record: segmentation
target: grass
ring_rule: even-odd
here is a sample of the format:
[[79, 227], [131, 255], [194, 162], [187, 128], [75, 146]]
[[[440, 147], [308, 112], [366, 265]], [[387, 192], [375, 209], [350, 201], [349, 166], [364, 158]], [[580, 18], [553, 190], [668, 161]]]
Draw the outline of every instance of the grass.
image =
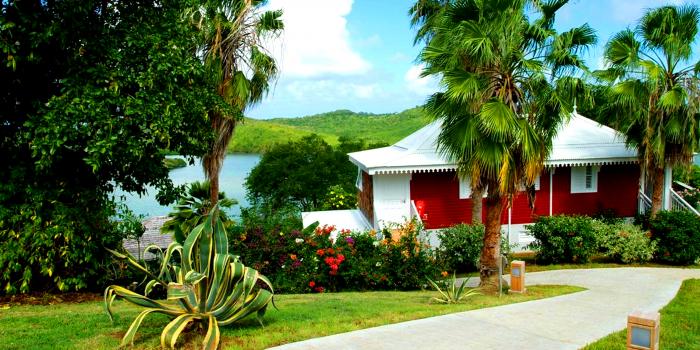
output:
[[[222, 328], [222, 349], [259, 349], [296, 341], [387, 324], [445, 314], [544, 298], [581, 291], [583, 288], [571, 286], [530, 286], [526, 295], [508, 294], [502, 297], [477, 295], [463, 304], [453, 305], [432, 304], [428, 301], [438, 293], [426, 291], [394, 292], [357, 292], [297, 295], [278, 295], [276, 299], [279, 310], [270, 309], [265, 318], [265, 327], [261, 328], [253, 319], [244, 320], [241, 324]], [[100, 302], [43, 306], [13, 306], [0, 311], [0, 343], [3, 349], [115, 349], [139, 309], [122, 301], [117, 301], [115, 305], [116, 317], [114, 324], [110, 323]], [[156, 315], [145, 320], [136, 338], [135, 349], [159, 349], [159, 335], [167, 320], [164, 316]], [[180, 338], [187, 348], [198, 348], [202, 338], [201, 334], [191, 332]]]
[[[700, 349], [700, 279], [693, 279], [684, 281], [676, 297], [666, 306], [661, 311], [661, 334], [659, 348], [666, 350], [696, 350]], [[626, 349], [626, 329], [612, 334], [586, 346], [584, 350], [622, 350]]]
[[229, 147], [229, 152], [250, 153], [262, 153], [269, 149], [276, 144], [297, 140], [303, 137], [314, 133], [319, 135], [328, 143], [333, 146], [338, 145], [338, 137], [347, 137], [354, 140], [365, 139], [368, 144], [380, 142], [393, 143], [405, 137], [426, 125], [428, 121], [421, 110], [416, 107], [399, 113], [383, 114], [356, 113], [348, 110], [342, 110], [297, 118], [280, 118], [263, 120], [246, 118], [244, 122], [237, 127]]

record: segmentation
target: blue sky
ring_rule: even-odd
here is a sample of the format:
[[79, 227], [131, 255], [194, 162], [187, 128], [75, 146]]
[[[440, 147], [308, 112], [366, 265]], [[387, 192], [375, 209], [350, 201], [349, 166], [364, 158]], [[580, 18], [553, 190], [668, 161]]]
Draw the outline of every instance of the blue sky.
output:
[[[248, 112], [248, 116], [256, 118], [295, 117], [341, 109], [377, 113], [396, 112], [422, 104], [437, 85], [435, 81], [419, 78], [420, 67], [415, 59], [421, 48], [412, 46], [414, 33], [409, 23], [408, 11], [413, 1], [403, 0], [270, 0], [267, 7], [283, 9], [286, 29], [284, 35], [268, 45], [281, 66], [281, 75], [266, 100]], [[700, 3], [700, 0], [573, 0], [558, 12], [557, 29], [561, 31], [586, 23], [596, 29], [599, 39], [598, 45], [585, 54], [588, 67], [596, 69], [604, 65], [601, 57], [605, 42], [615, 33], [634, 24], [646, 9], [667, 4]], [[700, 56], [700, 38], [695, 44], [696, 57]]]

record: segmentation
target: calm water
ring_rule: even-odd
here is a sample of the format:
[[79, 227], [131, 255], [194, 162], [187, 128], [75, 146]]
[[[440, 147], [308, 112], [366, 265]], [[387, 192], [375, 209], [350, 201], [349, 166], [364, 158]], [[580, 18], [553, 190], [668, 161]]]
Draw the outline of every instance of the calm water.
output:
[[[246, 206], [248, 203], [245, 197], [244, 181], [249, 173], [258, 163], [260, 159], [260, 155], [254, 154], [235, 154], [226, 156], [220, 178], [220, 190], [225, 193], [227, 197], [236, 199], [240, 204], [233, 207], [230, 213], [234, 215], [239, 215], [240, 211], [240, 205]], [[140, 197], [136, 194], [132, 194], [121, 191], [116, 191], [114, 195], [119, 196], [124, 195], [126, 198], [125, 202], [130, 209], [136, 214], [142, 214], [148, 217], [168, 214], [172, 208], [159, 205], [155, 198], [157, 192], [154, 188], [149, 188], [147, 194]], [[190, 165], [170, 171], [170, 177], [175, 185], [179, 185], [189, 183], [195, 181], [204, 181], [204, 175], [201, 164], [197, 159], [194, 165]]]

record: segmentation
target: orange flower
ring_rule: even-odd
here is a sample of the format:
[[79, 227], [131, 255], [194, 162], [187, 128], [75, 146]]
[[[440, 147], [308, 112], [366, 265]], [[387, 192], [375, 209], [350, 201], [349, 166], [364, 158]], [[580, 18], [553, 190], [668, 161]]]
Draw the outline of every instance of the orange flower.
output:
[[448, 272], [446, 271], [442, 271], [441, 274], [443, 277], [447, 277], [448, 276]]
[[293, 261], [297, 260], [297, 255], [293, 254], [291, 254], [290, 257], [291, 260]]

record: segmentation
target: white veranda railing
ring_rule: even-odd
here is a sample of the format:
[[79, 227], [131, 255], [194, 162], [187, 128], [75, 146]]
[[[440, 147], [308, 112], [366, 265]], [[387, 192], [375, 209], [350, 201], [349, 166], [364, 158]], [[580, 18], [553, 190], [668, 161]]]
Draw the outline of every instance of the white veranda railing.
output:
[[671, 210], [676, 211], [689, 211], [695, 214], [700, 216], [700, 212], [694, 207], [682, 198], [679, 194], [672, 190], [671, 191]]

